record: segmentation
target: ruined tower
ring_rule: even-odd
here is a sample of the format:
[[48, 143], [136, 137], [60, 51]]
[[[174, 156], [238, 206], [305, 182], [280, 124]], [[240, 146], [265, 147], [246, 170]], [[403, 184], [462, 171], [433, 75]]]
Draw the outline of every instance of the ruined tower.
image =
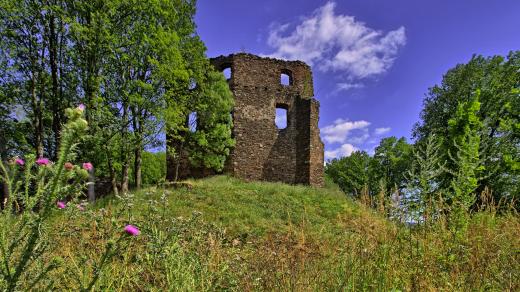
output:
[[[291, 184], [305, 184], [317, 186], [324, 185], [324, 146], [320, 138], [318, 125], [319, 113], [319, 102], [314, 98], [312, 74], [309, 66], [301, 61], [285, 61], [242, 53], [220, 56], [210, 60], [218, 71], [231, 70], [228, 82], [235, 99], [233, 114], [233, 135], [236, 141], [236, 145], [226, 163], [225, 172], [246, 180], [280, 181]], [[286, 128], [278, 129], [275, 123], [276, 108], [286, 110]], [[286, 80], [283, 85], [282, 78]]]

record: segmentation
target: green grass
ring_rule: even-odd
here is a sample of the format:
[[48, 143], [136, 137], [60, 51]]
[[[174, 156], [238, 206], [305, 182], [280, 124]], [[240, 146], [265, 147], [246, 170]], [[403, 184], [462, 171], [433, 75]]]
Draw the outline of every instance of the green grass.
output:
[[[309, 227], [307, 231], [314, 232], [339, 230], [335, 223], [339, 214], [350, 213], [357, 207], [338, 189], [334, 186], [330, 185], [323, 189], [300, 186], [291, 186], [278, 183], [244, 183], [238, 180], [223, 176], [191, 182], [196, 186], [191, 190], [181, 190], [174, 192], [167, 191], [169, 200], [168, 209], [169, 215], [190, 217], [193, 212], [201, 212], [205, 221], [213, 222], [225, 227], [234, 234], [241, 235], [261, 236], [273, 232], [287, 232], [291, 225], [299, 224], [305, 220]], [[144, 196], [151, 193], [151, 197], [157, 199], [160, 193], [153, 189], [149, 189], [139, 195]]]
[[122, 236], [122, 229], [127, 222], [136, 225], [143, 231], [137, 238], [122, 237], [123, 247], [103, 269], [95, 290], [123, 291], [146, 290], [156, 291], [273, 290], [281, 291], [354, 290], [518, 290], [520, 270], [520, 221], [517, 214], [496, 215], [493, 211], [484, 211], [472, 217], [465, 242], [455, 241], [443, 219], [411, 230], [389, 221], [384, 216], [346, 197], [335, 185], [328, 183], [324, 189], [273, 183], [246, 183], [223, 175], [211, 178], [192, 181], [193, 189], [167, 189], [153, 187], [120, 199], [112, 197], [100, 200], [85, 212], [70, 208], [58, 213], [46, 233], [53, 246], [53, 251], [47, 258], [60, 257], [62, 264], [41, 285], [42, 289], [53, 279], [55, 289], [74, 290], [88, 282], [107, 245]]

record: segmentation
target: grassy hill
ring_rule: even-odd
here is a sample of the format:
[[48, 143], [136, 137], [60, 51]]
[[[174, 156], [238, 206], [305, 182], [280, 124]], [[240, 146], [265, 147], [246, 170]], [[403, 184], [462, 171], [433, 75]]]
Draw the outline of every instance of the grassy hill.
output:
[[[520, 270], [520, 220], [513, 214], [498, 216], [491, 210], [472, 217], [466, 242], [454, 241], [443, 221], [412, 229], [395, 224], [373, 210], [349, 199], [330, 182], [324, 189], [273, 183], [247, 183], [224, 176], [191, 181], [192, 189], [167, 189], [154, 187], [119, 198], [104, 198], [83, 212], [70, 206], [60, 211], [45, 232], [54, 251], [49, 260], [58, 256], [61, 265], [47, 276], [58, 288], [74, 290], [81, 286], [85, 287], [94, 275], [100, 275], [94, 290], [138, 291], [283, 290], [305, 291], [326, 290], [518, 290]], [[126, 223], [138, 226], [142, 234], [135, 237], [124, 236], [122, 230]], [[102, 270], [97, 269], [105, 258], [106, 262]]]

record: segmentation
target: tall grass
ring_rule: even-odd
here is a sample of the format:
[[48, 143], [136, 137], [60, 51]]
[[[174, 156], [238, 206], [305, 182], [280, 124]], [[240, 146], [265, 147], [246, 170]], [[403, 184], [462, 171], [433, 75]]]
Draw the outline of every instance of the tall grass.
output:
[[[157, 187], [117, 198], [107, 198], [84, 211], [71, 208], [54, 217], [47, 234], [52, 239], [53, 253], [45, 255], [48, 260], [59, 255], [63, 260], [36, 288], [75, 290], [85, 286], [92, 278], [107, 246], [115, 245], [114, 236], [121, 233], [121, 226], [131, 222], [140, 228], [141, 234], [129, 241], [110, 258], [92, 289], [122, 291], [150, 291], [279, 290], [307, 291], [324, 290], [488, 290], [514, 291], [520, 289], [520, 257], [520, 218], [513, 210], [500, 215], [496, 213], [496, 205], [488, 200], [479, 212], [468, 214], [469, 222], [464, 241], [455, 240], [447, 218], [440, 213], [412, 227], [406, 224], [386, 219], [391, 207], [388, 203], [374, 209], [346, 198], [333, 184], [321, 189], [270, 183], [246, 183], [227, 177], [216, 177], [208, 179], [193, 181], [193, 189], [174, 190]], [[432, 201], [433, 211], [443, 201]], [[41, 267], [33, 266], [32, 270], [37, 271]], [[28, 282], [19, 287], [28, 287]]]

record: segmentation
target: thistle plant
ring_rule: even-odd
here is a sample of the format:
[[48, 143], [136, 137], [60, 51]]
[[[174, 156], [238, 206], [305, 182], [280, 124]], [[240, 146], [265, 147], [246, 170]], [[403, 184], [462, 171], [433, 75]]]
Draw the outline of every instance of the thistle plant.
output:
[[450, 224], [455, 236], [463, 241], [468, 227], [468, 213], [471, 207], [476, 202], [476, 196], [475, 192], [482, 178], [482, 174], [485, 169], [481, 159], [481, 150], [480, 152], [481, 140], [479, 133], [483, 125], [478, 116], [481, 104], [479, 101], [480, 93], [479, 89], [472, 96], [470, 100], [458, 105], [455, 117], [448, 121], [448, 131], [452, 138], [454, 148], [453, 152], [448, 152], [450, 158], [453, 162], [453, 168], [447, 171], [452, 174], [450, 198], [451, 203]]
[[431, 210], [431, 202], [441, 191], [439, 187], [438, 178], [445, 170], [445, 162], [442, 162], [439, 153], [439, 149], [441, 145], [439, 139], [436, 135], [432, 134], [421, 144], [413, 150], [413, 154], [414, 160], [407, 174], [407, 189], [410, 195], [405, 199], [406, 208], [415, 222], [421, 222], [428, 219], [429, 216], [437, 217], [436, 213], [443, 210]]
[[[9, 291], [17, 290], [21, 282], [30, 283], [25, 288], [31, 289], [37, 285], [47, 274], [58, 266], [62, 259], [56, 257], [46, 264], [43, 257], [51, 250], [50, 241], [46, 233], [48, 222], [54, 213], [68, 207], [66, 201], [74, 201], [81, 195], [87, 178], [89, 165], [81, 167], [70, 163], [75, 157], [74, 152], [76, 146], [84, 136], [88, 126], [87, 122], [83, 118], [84, 105], [73, 109], [67, 109], [66, 114], [68, 121], [63, 128], [60, 149], [57, 162], [53, 162], [46, 158], [28, 155], [23, 159], [18, 157], [12, 159], [6, 164], [0, 162], [0, 181], [6, 186], [0, 219], [0, 288]], [[40, 267], [37, 272], [30, 269], [34, 266]]]

